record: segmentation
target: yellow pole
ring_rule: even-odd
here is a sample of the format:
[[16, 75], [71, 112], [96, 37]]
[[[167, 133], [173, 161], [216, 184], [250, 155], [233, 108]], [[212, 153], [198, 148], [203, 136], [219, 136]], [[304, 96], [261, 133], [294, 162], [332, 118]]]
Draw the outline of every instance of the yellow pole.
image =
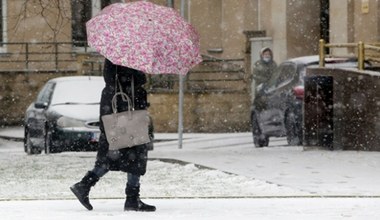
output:
[[324, 67], [325, 65], [325, 41], [322, 39], [320, 39], [319, 42], [319, 65], [320, 67]]
[[364, 68], [365, 51], [364, 45], [365, 44], [361, 41], [359, 41], [358, 46], [358, 68], [359, 70], [363, 70]]

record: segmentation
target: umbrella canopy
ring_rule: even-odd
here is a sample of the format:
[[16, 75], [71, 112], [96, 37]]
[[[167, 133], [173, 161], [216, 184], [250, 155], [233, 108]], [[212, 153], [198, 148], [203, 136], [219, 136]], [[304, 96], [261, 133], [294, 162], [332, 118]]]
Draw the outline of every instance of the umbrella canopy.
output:
[[137, 69], [150, 74], [179, 74], [184, 75], [193, 67], [202, 61], [199, 51], [199, 36], [195, 29], [188, 23], [184, 20], [178, 12], [171, 8], [161, 6], [145, 1], [139, 1], [128, 3], [114, 3], [104, 8], [101, 12], [86, 23], [88, 40], [88, 44], [95, 49], [101, 54], [115, 64]]

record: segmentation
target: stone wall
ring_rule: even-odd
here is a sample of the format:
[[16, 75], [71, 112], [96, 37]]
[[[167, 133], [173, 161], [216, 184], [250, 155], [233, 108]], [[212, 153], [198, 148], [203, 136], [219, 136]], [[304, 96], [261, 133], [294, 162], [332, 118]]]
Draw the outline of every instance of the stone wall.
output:
[[[183, 116], [183, 120], [184, 132], [229, 132], [250, 131], [250, 97], [248, 93], [244, 92], [204, 92], [202, 93], [185, 93], [184, 97]], [[148, 99], [151, 104], [151, 106], [149, 110], [153, 118], [155, 129], [156, 131], [177, 132], [178, 126], [178, 105], [179, 99], [178, 93], [157, 93], [153, 94], [150, 94]]]
[[49, 79], [56, 77], [61, 76], [61, 74], [51, 74], [47, 73], [43, 74], [39, 73], [20, 73], [2, 72], [0, 75], [0, 83], [1, 81], [0, 90], [0, 126], [15, 125], [21, 125], [24, 117], [24, 113], [26, 109], [35, 98], [42, 87]]

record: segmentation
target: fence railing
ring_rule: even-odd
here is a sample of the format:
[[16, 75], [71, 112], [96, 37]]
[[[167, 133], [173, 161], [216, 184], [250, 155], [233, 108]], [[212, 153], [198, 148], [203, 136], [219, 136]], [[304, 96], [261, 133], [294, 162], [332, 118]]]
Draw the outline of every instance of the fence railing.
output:
[[365, 61], [371, 61], [375, 62], [380, 63], [380, 43], [369, 43], [365, 44], [364, 42], [360, 41], [357, 43], [326, 43], [322, 38], [319, 42], [319, 66], [324, 67], [325, 65], [325, 60], [326, 56], [328, 56], [326, 53], [326, 49], [329, 48], [350, 48], [355, 50], [356, 48], [357, 52], [354, 54], [357, 56], [358, 62], [358, 68], [359, 70], [363, 70], [365, 65]]
[[[104, 58], [87, 46], [87, 42], [80, 42], [85, 47], [76, 47], [77, 42], [2, 42], [0, 49], [0, 72], [27, 73], [62, 73], [92, 75], [102, 75]], [[244, 59], [220, 59], [204, 56], [203, 62], [189, 72], [186, 77], [185, 82], [185, 90], [196, 91], [210, 91], [214, 90], [235, 91], [239, 91], [246, 88], [245, 65]], [[178, 76], [170, 75], [148, 75], [148, 80], [147, 87], [152, 91], [176, 91], [178, 88]]]
[[90, 53], [91, 51], [89, 47], [75, 47], [78, 42], [2, 42], [0, 50], [0, 65], [1, 71], [28, 72], [73, 72], [77, 70], [77, 55], [81, 53]]
[[[193, 69], [186, 75], [185, 80], [184, 89], [187, 91], [221, 91], [219, 90], [228, 91], [240, 91], [246, 89], [247, 85], [245, 73], [244, 69], [245, 65], [244, 59], [219, 59], [203, 56], [203, 62]], [[179, 76], [160, 74], [158, 75], [148, 75], [146, 87], [152, 92], [178, 91], [179, 83]], [[84, 74], [87, 75], [102, 75], [103, 64], [103, 60], [84, 60], [84, 66], [86, 66]]]

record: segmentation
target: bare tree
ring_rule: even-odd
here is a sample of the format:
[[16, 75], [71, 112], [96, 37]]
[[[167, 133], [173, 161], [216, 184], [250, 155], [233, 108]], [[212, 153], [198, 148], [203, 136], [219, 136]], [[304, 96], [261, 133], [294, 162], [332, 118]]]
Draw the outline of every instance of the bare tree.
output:
[[70, 2], [66, 1], [58, 0], [26, 0], [23, 1], [19, 11], [16, 15], [16, 22], [13, 28], [14, 31], [17, 32], [23, 22], [26, 22], [35, 18], [38, 18], [43, 20], [45, 24], [36, 24], [39, 25], [45, 25], [49, 28], [52, 33], [54, 42], [59, 34], [65, 34], [62, 30], [63, 27], [71, 23], [71, 19]]

